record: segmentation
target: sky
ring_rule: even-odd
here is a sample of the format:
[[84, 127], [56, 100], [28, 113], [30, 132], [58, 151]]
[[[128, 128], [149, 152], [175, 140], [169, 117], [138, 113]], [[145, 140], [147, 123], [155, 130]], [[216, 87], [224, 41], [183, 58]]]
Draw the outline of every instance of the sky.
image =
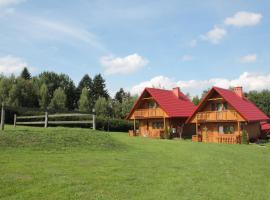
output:
[[48, 0], [0, 0], [0, 73], [7, 75], [20, 73], [23, 67], [27, 66], [34, 76], [43, 71], [51, 71], [68, 74], [77, 84], [84, 75], [88, 74], [92, 77], [100, 72], [106, 80], [107, 88], [112, 95], [121, 87], [133, 94], [139, 94], [146, 87], [158, 87], [168, 89], [179, 86], [182, 91], [191, 95], [200, 95], [202, 91], [214, 86], [224, 87], [243, 86], [244, 91], [270, 89], [270, 28], [270, 2], [259, 0], [207, 0], [203, 1], [191, 0], [135, 0], [131, 1], [117, 0], [68, 0], [64, 1]]

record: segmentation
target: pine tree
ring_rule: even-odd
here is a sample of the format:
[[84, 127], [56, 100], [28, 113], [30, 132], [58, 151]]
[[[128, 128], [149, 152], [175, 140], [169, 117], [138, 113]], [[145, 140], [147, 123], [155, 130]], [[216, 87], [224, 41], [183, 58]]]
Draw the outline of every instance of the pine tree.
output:
[[95, 101], [101, 97], [104, 97], [106, 99], [110, 98], [109, 97], [107, 89], [106, 91], [106, 86], [105, 81], [101, 75], [102, 74], [99, 74], [95, 76], [93, 80], [93, 97], [94, 101]]
[[[85, 88], [87, 88], [89, 95], [88, 99], [90, 103], [91, 104], [89, 104], [92, 109], [94, 103], [93, 102], [93, 91], [92, 93], [93, 87], [93, 82], [91, 78], [87, 73], [85, 76], [84, 74], [84, 76], [79, 83], [77, 88], [76, 89], [76, 103], [77, 101], [77, 104], [80, 99], [81, 93], [82, 95], [82, 90]], [[79, 107], [79, 104], [78, 105]]]
[[21, 73], [20, 77], [26, 80], [30, 80], [31, 79], [31, 75], [28, 69], [26, 68], [28, 67], [24, 67], [24, 68]]
[[47, 85], [45, 83], [43, 84], [42, 85], [40, 89], [39, 96], [39, 104], [42, 109], [46, 109], [49, 103], [49, 98]]
[[198, 105], [200, 101], [199, 97], [198, 96], [194, 96], [192, 99], [192, 101], [194, 105]]
[[67, 98], [65, 93], [63, 89], [61, 88], [59, 88], [55, 90], [54, 93], [53, 97], [49, 106], [50, 109], [59, 110], [65, 110], [66, 108], [66, 102]]
[[84, 112], [89, 112], [91, 109], [89, 98], [89, 92], [87, 88], [85, 86], [82, 90], [82, 94], [81, 92], [80, 98], [78, 103], [79, 107], [79, 111]]

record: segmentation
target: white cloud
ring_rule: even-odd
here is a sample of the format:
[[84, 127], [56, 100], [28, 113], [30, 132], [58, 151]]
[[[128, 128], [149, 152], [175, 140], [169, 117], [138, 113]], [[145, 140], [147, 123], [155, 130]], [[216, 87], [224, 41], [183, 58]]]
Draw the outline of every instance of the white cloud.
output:
[[250, 26], [254, 26], [261, 22], [262, 16], [260, 13], [254, 13], [250, 12], [240, 11], [241, 12], [237, 12], [234, 16], [226, 18], [224, 22], [226, 25], [230, 25], [239, 27]]
[[226, 30], [217, 26], [215, 26], [215, 27], [204, 35], [201, 36], [202, 39], [210, 42], [214, 44], [218, 44], [220, 41], [221, 40], [226, 36], [227, 32]]
[[181, 59], [183, 61], [189, 61], [193, 60], [193, 56], [191, 55], [183, 55]]
[[[29, 67], [29, 65], [23, 59], [9, 55], [8, 56], [2, 57], [0, 57], [0, 73], [6, 74], [8, 75], [13, 74], [17, 74], [21, 72], [24, 67]], [[35, 69], [30, 67], [29, 70], [33, 70]]]
[[240, 58], [240, 62], [245, 63], [251, 63], [256, 61], [257, 59], [257, 55], [255, 54], [251, 54], [244, 56]]
[[132, 54], [125, 57], [121, 57], [107, 56], [101, 58], [100, 61], [101, 65], [103, 66], [105, 70], [105, 74], [109, 75], [114, 74], [130, 74], [135, 72], [142, 68], [148, 64], [148, 60], [135, 53], [136, 54]]
[[0, 0], [0, 8], [13, 6], [21, 3], [27, 1], [25, 0]]
[[270, 89], [270, 74], [261, 74], [245, 72], [237, 78], [233, 79], [219, 78], [215, 78], [204, 80], [193, 80], [181, 81], [183, 80], [175, 81], [170, 78], [163, 76], [159, 76], [155, 77], [148, 81], [146, 81], [134, 86], [130, 89], [131, 94], [140, 94], [145, 87], [156, 87], [160, 88], [171, 89], [176, 86], [179, 86], [183, 92], [187, 93], [188, 92], [193, 96], [197, 95], [201, 95], [202, 91], [206, 89], [213, 87], [211, 86], [216, 86], [226, 88], [237, 86], [243, 86], [244, 91], [257, 90]]

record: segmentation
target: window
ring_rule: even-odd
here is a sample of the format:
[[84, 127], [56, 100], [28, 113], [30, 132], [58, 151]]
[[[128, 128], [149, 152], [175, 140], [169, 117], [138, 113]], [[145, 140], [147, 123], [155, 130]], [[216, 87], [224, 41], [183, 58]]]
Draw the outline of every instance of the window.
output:
[[148, 108], [156, 108], [157, 106], [156, 102], [150, 101], [152, 102], [148, 102]]
[[222, 105], [224, 106], [224, 110], [228, 110], [228, 103], [226, 102]]
[[228, 125], [224, 126], [224, 133], [227, 134], [232, 134], [236, 131], [235, 130], [233, 125]]
[[223, 105], [222, 103], [217, 103], [216, 107], [217, 111], [222, 111]]
[[153, 124], [152, 125], [153, 129], [163, 129], [163, 122], [161, 121], [155, 121], [151, 123]]
[[211, 111], [215, 111], [216, 110], [216, 106], [215, 103], [211, 103]]

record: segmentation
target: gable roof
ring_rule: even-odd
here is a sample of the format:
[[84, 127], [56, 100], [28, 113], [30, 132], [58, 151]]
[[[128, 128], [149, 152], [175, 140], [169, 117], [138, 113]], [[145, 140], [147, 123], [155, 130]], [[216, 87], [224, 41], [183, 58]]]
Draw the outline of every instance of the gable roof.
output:
[[168, 90], [152, 88], [145, 88], [141, 95], [137, 100], [126, 119], [130, 118], [130, 117], [137, 106], [138, 104], [141, 100], [146, 92], [148, 92], [154, 99], [169, 117], [190, 117], [196, 108], [196, 106], [189, 100], [187, 96], [185, 96], [180, 90], [179, 93], [179, 98], [174, 94], [172, 90]]
[[217, 87], [213, 87], [201, 101], [196, 110], [193, 114], [187, 121], [188, 123], [197, 111], [201, 108], [203, 104], [208, 98], [213, 91], [215, 91], [220, 95], [237, 111], [245, 120], [250, 122], [253, 121], [258, 121], [269, 120], [269, 117], [261, 111], [261, 110], [245, 97], [241, 98], [234, 92], [230, 90]]

